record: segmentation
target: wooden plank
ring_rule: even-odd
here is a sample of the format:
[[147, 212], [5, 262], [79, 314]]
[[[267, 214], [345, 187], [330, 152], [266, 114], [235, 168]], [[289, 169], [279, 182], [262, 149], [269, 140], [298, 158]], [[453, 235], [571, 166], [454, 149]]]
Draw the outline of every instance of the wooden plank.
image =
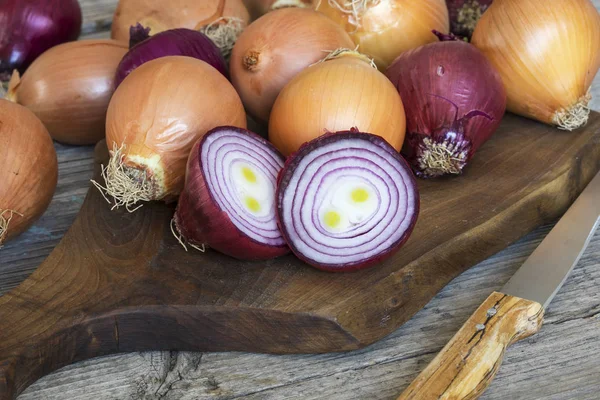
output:
[[[99, 358], [67, 367], [40, 380], [20, 396], [19, 400], [110, 399], [208, 399], [238, 398], [275, 399], [285, 398], [376, 399], [394, 399], [432, 358], [490, 292], [499, 289], [551, 228], [547, 225], [457, 278], [410, 321], [387, 338], [363, 350], [341, 354], [310, 356], [270, 356], [235, 353], [136, 353]], [[597, 234], [578, 266], [547, 312], [545, 325], [537, 336], [511, 348], [496, 380], [482, 399], [597, 399], [600, 391], [600, 340], [597, 336], [600, 299], [597, 288], [600, 281], [600, 234]], [[15, 286], [27, 276], [51, 250], [68, 227], [78, 210], [86, 191], [92, 165], [89, 148], [58, 148], [61, 161], [59, 190], [47, 215], [17, 242], [10, 243], [0, 253], [0, 295]], [[93, 33], [96, 27], [107, 29], [117, 0], [80, 0], [85, 17], [84, 34], [108, 38], [107, 31]], [[600, 75], [594, 80], [592, 109], [600, 110]], [[73, 181], [70, 185], [64, 185], [65, 176]], [[592, 0], [599, 9], [600, 0]]]

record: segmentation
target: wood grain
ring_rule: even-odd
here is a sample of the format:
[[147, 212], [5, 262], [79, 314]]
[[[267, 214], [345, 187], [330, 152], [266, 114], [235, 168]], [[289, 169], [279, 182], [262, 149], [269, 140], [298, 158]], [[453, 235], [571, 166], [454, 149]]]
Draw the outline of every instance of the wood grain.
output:
[[541, 327], [544, 313], [542, 304], [497, 292], [494, 292], [486, 299], [456, 334], [432, 361], [398, 398], [398, 400], [478, 399], [494, 378], [502, 362], [506, 350], [509, 346], [538, 332]]
[[[27, 400], [99, 399], [206, 399], [229, 398], [264, 399], [300, 398], [307, 399], [393, 399], [408, 385], [458, 329], [480, 302], [509, 278], [550, 229], [549, 224], [458, 277], [411, 320], [389, 336], [366, 349], [346, 353], [308, 356], [269, 356], [238, 353], [211, 353], [207, 354], [168, 352], [132, 353], [94, 359], [69, 366], [37, 382], [19, 398]], [[597, 234], [571, 277], [547, 311], [544, 329], [536, 336], [512, 346], [501, 371], [482, 399], [596, 399], [600, 388], [600, 338], [597, 334], [600, 324], [600, 298], [597, 288], [600, 278], [600, 235]], [[91, 148], [73, 148], [57, 145], [60, 167], [59, 187], [49, 211], [32, 229], [0, 251], [0, 294], [13, 288], [34, 270], [55, 245], [73, 220], [83, 200], [91, 173]], [[117, 0], [81, 0], [86, 27], [108, 26]], [[600, 109], [600, 76], [597, 76], [592, 91], [595, 98], [591, 108]], [[87, 37], [109, 37], [106, 32], [83, 28]], [[598, 8], [600, 0], [592, 0]]]

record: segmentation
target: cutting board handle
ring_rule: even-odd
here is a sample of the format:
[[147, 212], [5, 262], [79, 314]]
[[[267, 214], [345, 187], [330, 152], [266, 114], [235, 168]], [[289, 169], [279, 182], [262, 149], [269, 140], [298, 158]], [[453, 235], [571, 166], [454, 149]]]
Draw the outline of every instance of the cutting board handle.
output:
[[488, 386], [494, 377], [502, 361], [506, 348], [515, 342], [537, 333], [542, 326], [543, 308], [539, 303], [500, 293], [495, 291], [488, 297], [451, 340], [425, 369], [400, 396], [397, 400], [426, 400], [444, 398], [460, 400], [478, 398]]

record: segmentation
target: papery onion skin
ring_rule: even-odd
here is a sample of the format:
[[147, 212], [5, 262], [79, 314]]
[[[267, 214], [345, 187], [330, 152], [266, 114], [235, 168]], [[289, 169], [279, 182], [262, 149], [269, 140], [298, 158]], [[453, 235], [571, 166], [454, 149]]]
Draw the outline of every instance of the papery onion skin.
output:
[[50, 48], [59, 44], [77, 39], [81, 31], [82, 19], [81, 9], [77, 0], [3, 0], [0, 4], [0, 80], [7, 81], [15, 68], [22, 74], [37, 57]]
[[471, 159], [479, 147], [489, 139], [499, 126], [506, 107], [506, 92], [499, 74], [482, 53], [475, 47], [465, 42], [457, 40], [445, 41], [429, 44], [400, 55], [388, 69], [386, 74], [398, 90], [404, 102], [407, 120], [407, 136], [402, 150], [417, 175], [421, 177], [435, 177], [447, 174], [459, 174]]
[[164, 31], [152, 36], [131, 48], [123, 58], [118, 66], [115, 79], [115, 88], [136, 68], [144, 63], [160, 57], [169, 56], [186, 56], [196, 58], [206, 62], [228, 78], [227, 66], [223, 57], [220, 51], [212, 41], [202, 33], [189, 29], [182, 28]]
[[[277, 0], [243, 0], [251, 16], [251, 20], [255, 20], [267, 13], [273, 10], [273, 6], [279, 1]], [[306, 8], [310, 8], [314, 5], [312, 0], [289, 0], [293, 2], [296, 1], [303, 4]]]
[[120, 61], [127, 51], [127, 45], [110, 39], [102, 40], [85, 40], [67, 43], [54, 47], [46, 52], [35, 61], [20, 79], [14, 77], [9, 84], [8, 98], [32, 110], [45, 125], [53, 139], [66, 144], [83, 145], [93, 144], [104, 138], [106, 112], [112, 95], [115, 72]]
[[352, 40], [343, 29], [325, 16], [310, 9], [286, 8], [270, 12], [251, 24], [238, 39], [232, 53], [230, 64], [232, 80], [248, 112], [259, 121], [267, 122], [273, 105], [278, 94], [289, 81], [302, 70], [323, 58], [327, 53], [341, 47], [349, 48], [353, 47]]
[[183, 188], [187, 158], [194, 143], [209, 130], [217, 126], [230, 125], [246, 128], [246, 116], [241, 100], [227, 79], [215, 69], [203, 61], [183, 56], [167, 56], [147, 62], [132, 72], [121, 84], [115, 92], [109, 106], [106, 125], [106, 137], [109, 150], [120, 149], [121, 164], [131, 173], [137, 173], [140, 180], [146, 181], [150, 185], [149, 200], [173, 200]]
[[138, 23], [150, 28], [153, 35], [166, 30], [178, 28], [196, 29], [199, 24], [207, 25], [223, 17], [232, 17], [241, 19], [245, 25], [249, 20], [249, 14], [241, 0], [168, 0], [120, 0], [114, 15], [111, 33], [111, 38], [122, 41], [129, 41], [129, 27]]
[[402, 101], [395, 88], [387, 78], [363, 59], [350, 55], [343, 56], [316, 64], [305, 69], [291, 80], [280, 93], [273, 107], [269, 122], [269, 140], [286, 156], [298, 150], [302, 144], [318, 137], [327, 132], [341, 131], [356, 127], [361, 131], [371, 132], [383, 137], [398, 151], [402, 148], [406, 127], [406, 122]]
[[507, 109], [514, 113], [569, 130], [582, 126], [587, 122], [589, 111], [587, 105], [590, 99], [588, 91], [600, 66], [600, 15], [590, 0], [554, 0], [541, 3], [534, 0], [503, 0], [494, 2], [481, 18], [473, 34], [472, 43], [482, 51], [500, 73], [508, 95]]
[[470, 39], [477, 23], [483, 14], [491, 4], [493, 0], [446, 0], [449, 12], [451, 32], [458, 36]]
[[[308, 264], [319, 269], [332, 272], [346, 272], [360, 270], [378, 265], [393, 255], [403, 246], [410, 236], [416, 224], [420, 209], [420, 197], [415, 179], [407, 162], [381, 137], [359, 132], [355, 129], [347, 131], [326, 134], [303, 145], [298, 151], [288, 158], [279, 178], [279, 182], [276, 196], [277, 200], [277, 210], [281, 231], [292, 252], [299, 258]], [[325, 263], [317, 262], [304, 252], [300, 251], [295, 244], [291, 229], [285, 222], [286, 209], [284, 203], [284, 197], [300, 163], [315, 150], [339, 141], [355, 141], [365, 143], [364, 145], [357, 145], [354, 149], [353, 157], [362, 158], [361, 152], [367, 147], [367, 142], [378, 147], [377, 155], [384, 158], [402, 170], [406, 179], [403, 183], [405, 189], [412, 197], [414, 201], [406, 206], [414, 208], [408, 224], [405, 228], [401, 236], [384, 250], [373, 256], [351, 263]], [[306, 192], [296, 191], [296, 196], [305, 196]], [[308, 172], [304, 169], [303, 174]]]
[[[406, 51], [437, 40], [431, 32], [433, 30], [448, 32], [450, 28], [448, 12], [445, 0], [429, 0], [425, 1], [403, 0], [364, 0], [354, 3], [357, 8], [357, 19], [351, 12], [353, 2], [349, 0], [321, 0], [315, 4], [316, 10], [323, 13], [346, 29], [361, 52], [373, 58], [379, 69], [384, 71], [387, 67], [397, 56]], [[347, 11], [339, 10], [344, 4], [348, 4]]]
[[227, 126], [213, 129], [209, 132], [193, 146], [187, 165], [185, 189], [180, 196], [177, 209], [174, 218], [175, 225], [178, 232], [186, 242], [198, 246], [207, 246], [222, 253], [241, 260], [266, 260], [278, 257], [289, 253], [289, 249], [283, 240], [280, 245], [270, 245], [256, 241], [237, 228], [225, 210], [220, 207], [208, 187], [205, 172], [202, 167], [202, 148], [206, 141], [211, 135], [225, 130], [234, 131], [241, 135], [248, 136], [250, 140], [256, 141], [278, 157], [283, 165], [283, 158], [271, 144], [259, 136], [247, 130]]
[[[50, 203], [57, 184], [57, 174], [58, 170], [56, 153], [50, 135], [40, 120], [29, 109], [0, 98], [0, 220], [0, 246], [5, 241], [11, 239], [24, 231], [36, 221], [44, 212]], [[3, 232], [2, 223], [9, 221], [7, 229]]]

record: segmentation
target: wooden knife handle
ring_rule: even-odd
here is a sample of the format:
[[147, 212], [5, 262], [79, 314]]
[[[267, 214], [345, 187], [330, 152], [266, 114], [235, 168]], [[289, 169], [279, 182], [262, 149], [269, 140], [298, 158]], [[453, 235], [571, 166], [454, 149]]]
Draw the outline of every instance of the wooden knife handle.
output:
[[517, 341], [537, 333], [541, 327], [544, 310], [539, 303], [501, 293], [495, 292], [489, 296], [449, 342], [426, 368], [408, 387], [397, 400], [462, 399], [477, 399], [492, 381], [502, 361], [506, 348]]

